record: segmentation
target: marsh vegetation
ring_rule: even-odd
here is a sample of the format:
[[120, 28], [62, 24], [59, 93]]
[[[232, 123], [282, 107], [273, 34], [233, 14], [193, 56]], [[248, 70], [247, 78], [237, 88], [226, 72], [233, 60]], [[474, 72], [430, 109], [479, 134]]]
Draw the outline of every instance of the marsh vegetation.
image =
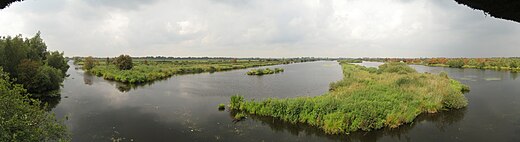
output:
[[284, 72], [284, 69], [282, 68], [275, 68], [273, 69], [267, 68], [263, 69], [253, 69], [247, 72], [246, 74], [249, 75], [265, 75], [279, 73]]
[[[108, 59], [100, 58], [95, 59], [91, 57], [81, 58], [77, 58], [75, 62], [78, 65], [82, 65], [84, 69], [97, 76], [103, 77], [104, 79], [127, 83], [136, 84], [150, 82], [170, 77], [174, 75], [208, 72], [214, 72], [225, 71], [255, 67], [294, 63], [301, 62], [314, 61], [312, 60], [282, 59], [271, 59], [267, 60], [263, 59], [251, 60], [247, 59], [217, 59], [187, 60], [168, 59], [168, 60], [137, 59], [134, 61], [127, 55], [122, 55], [114, 59], [106, 58]], [[268, 69], [265, 73], [283, 72], [283, 69], [278, 69], [272, 70]]]
[[275, 117], [288, 122], [295, 123], [303, 123], [318, 127], [327, 133], [332, 134], [348, 133], [359, 130], [369, 131], [386, 127], [394, 128], [405, 123], [409, 123], [421, 113], [435, 113], [443, 110], [464, 108], [468, 103], [462, 91], [469, 88], [459, 82], [449, 78], [445, 75], [439, 75], [418, 73], [412, 68], [403, 63], [388, 63], [380, 66], [379, 69], [350, 64], [349, 62], [341, 62], [343, 70], [344, 78], [337, 82], [331, 83], [330, 87], [330, 91], [321, 96], [311, 97], [283, 98], [269, 98], [261, 101], [247, 100], [244, 97], [236, 95], [231, 97], [230, 104], [231, 109], [255, 115]]
[[494, 70], [504, 70], [514, 72], [520, 72], [520, 58], [516, 57], [512, 57], [508, 58], [503, 57], [501, 58], [373, 58], [357, 59], [367, 61], [390, 62], [403, 62], [409, 64], [421, 65], [437, 67], [465, 68], [485, 69]]

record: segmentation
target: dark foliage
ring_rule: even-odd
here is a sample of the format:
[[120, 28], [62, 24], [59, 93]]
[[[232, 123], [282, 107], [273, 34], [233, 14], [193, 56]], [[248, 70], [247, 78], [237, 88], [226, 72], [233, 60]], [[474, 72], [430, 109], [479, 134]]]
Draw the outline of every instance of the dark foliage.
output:
[[121, 55], [115, 59], [115, 63], [120, 70], [129, 70], [133, 68], [133, 64], [132, 59], [129, 55]]

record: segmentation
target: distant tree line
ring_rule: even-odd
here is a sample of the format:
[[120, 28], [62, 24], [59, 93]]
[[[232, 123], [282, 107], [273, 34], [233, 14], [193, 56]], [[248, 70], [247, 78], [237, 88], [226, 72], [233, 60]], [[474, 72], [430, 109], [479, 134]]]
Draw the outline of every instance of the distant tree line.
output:
[[0, 37], [0, 66], [4, 71], [8, 73], [15, 83], [23, 85], [29, 93], [43, 93], [45, 92], [59, 89], [61, 84], [66, 76], [66, 72], [69, 66], [63, 52], [53, 51], [47, 51], [47, 47], [40, 35], [39, 31], [33, 38], [24, 38], [20, 35], [13, 37], [9, 36], [5, 37]]

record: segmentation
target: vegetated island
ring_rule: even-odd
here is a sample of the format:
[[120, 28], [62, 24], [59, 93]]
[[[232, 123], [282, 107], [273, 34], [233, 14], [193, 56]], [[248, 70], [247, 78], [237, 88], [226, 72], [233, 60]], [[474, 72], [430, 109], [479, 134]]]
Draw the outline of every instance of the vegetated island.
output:
[[284, 69], [282, 68], [274, 68], [274, 70], [269, 68], [264, 68], [266, 69], [253, 69], [247, 72], [246, 74], [249, 75], [263, 75], [272, 74], [284, 72]]
[[127, 55], [122, 55], [115, 58], [99, 58], [87, 57], [85, 58], [75, 57], [75, 64], [82, 65], [84, 70], [88, 71], [94, 75], [103, 77], [104, 79], [117, 81], [127, 83], [136, 84], [150, 82], [170, 77], [174, 75], [195, 73], [227, 71], [237, 69], [241, 69], [255, 67], [304, 62], [315, 61], [319, 59], [311, 58], [274, 59], [246, 59], [224, 58], [219, 58], [215, 59], [209, 58], [196, 59], [196, 58], [191, 59], [161, 58], [157, 59], [149, 57], [150, 58], [133, 58]]
[[271, 98], [261, 101], [247, 101], [241, 96], [236, 95], [231, 97], [230, 104], [230, 109], [252, 115], [257, 115], [274, 117], [292, 123], [303, 123], [318, 127], [329, 134], [343, 134], [359, 130], [368, 131], [387, 127], [394, 128], [405, 123], [411, 123], [420, 113], [435, 113], [442, 110], [453, 109], [458, 109], [467, 106], [468, 101], [463, 94], [463, 91], [469, 91], [468, 87], [455, 80], [449, 78], [446, 73], [441, 73], [437, 75], [425, 73], [419, 73], [414, 69], [403, 63], [387, 63], [382, 65], [378, 68], [367, 68], [362, 66], [351, 64], [346, 61], [339, 62], [343, 69], [344, 79], [330, 84], [330, 91], [321, 96], [311, 97], [281, 98]]
[[403, 62], [409, 64], [430, 66], [439, 67], [462, 68], [469, 68], [491, 70], [502, 70], [514, 72], [520, 72], [520, 57], [511, 57], [509, 58], [370, 58], [356, 59], [359, 60], [367, 61], [390, 62]]

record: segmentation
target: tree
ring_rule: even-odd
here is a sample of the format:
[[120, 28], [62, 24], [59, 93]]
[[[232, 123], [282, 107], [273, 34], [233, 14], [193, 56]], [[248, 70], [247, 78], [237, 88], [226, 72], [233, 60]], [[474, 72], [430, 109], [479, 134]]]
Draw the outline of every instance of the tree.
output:
[[55, 52], [49, 52], [49, 53], [46, 57], [46, 61], [47, 65], [48, 65], [54, 68], [59, 69], [61, 70], [63, 74], [65, 74], [69, 67], [68, 63], [67, 65], [67, 60], [65, 59], [63, 51], [62, 53], [61, 53], [57, 51], [53, 51]]
[[0, 140], [5, 141], [69, 141], [70, 137], [67, 131], [66, 126], [57, 121], [54, 115], [40, 108], [42, 102], [27, 98], [26, 91], [21, 85], [11, 84], [9, 74], [4, 72], [0, 67], [0, 103], [0, 117], [2, 121], [0, 121]]
[[27, 51], [27, 58], [37, 61], [42, 61], [46, 59], [47, 51], [47, 47], [40, 35], [42, 33], [38, 32], [37, 32], [35, 36], [29, 39], [26, 39], [25, 42], [26, 43], [28, 48]]
[[133, 64], [132, 59], [129, 55], [121, 55], [115, 59], [115, 62], [119, 69], [122, 70], [129, 70], [133, 68]]
[[43, 93], [48, 91], [55, 90], [59, 89], [61, 84], [63, 81], [64, 75], [61, 70], [45, 65], [41, 66], [39, 62], [28, 59], [25, 59], [18, 65], [17, 70], [18, 74], [16, 82], [23, 85], [27, 89], [29, 93]]
[[84, 61], [83, 68], [88, 71], [95, 67], [95, 62], [92, 56], [89, 56], [85, 58]]
[[66, 70], [70, 67], [66, 64], [66, 60], [63, 56], [63, 54], [57, 51], [53, 52], [47, 52], [47, 47], [40, 36], [40, 31], [33, 38], [24, 38], [20, 35], [13, 37], [8, 36], [0, 38], [0, 65], [8, 74], [9, 72], [11, 78], [16, 78], [16, 83], [24, 85], [29, 93], [41, 93], [44, 91], [52, 91], [49, 89], [59, 89], [59, 88], [64, 79]]
[[17, 67], [17, 71], [18, 73], [16, 77], [17, 78], [16, 82], [19, 84], [21, 84], [26, 88], [29, 90], [33, 90], [39, 86], [34, 80], [34, 77], [35, 79], [37, 75], [40, 67], [41, 66], [39, 62], [28, 59], [25, 59], [21, 61], [21, 62]]

